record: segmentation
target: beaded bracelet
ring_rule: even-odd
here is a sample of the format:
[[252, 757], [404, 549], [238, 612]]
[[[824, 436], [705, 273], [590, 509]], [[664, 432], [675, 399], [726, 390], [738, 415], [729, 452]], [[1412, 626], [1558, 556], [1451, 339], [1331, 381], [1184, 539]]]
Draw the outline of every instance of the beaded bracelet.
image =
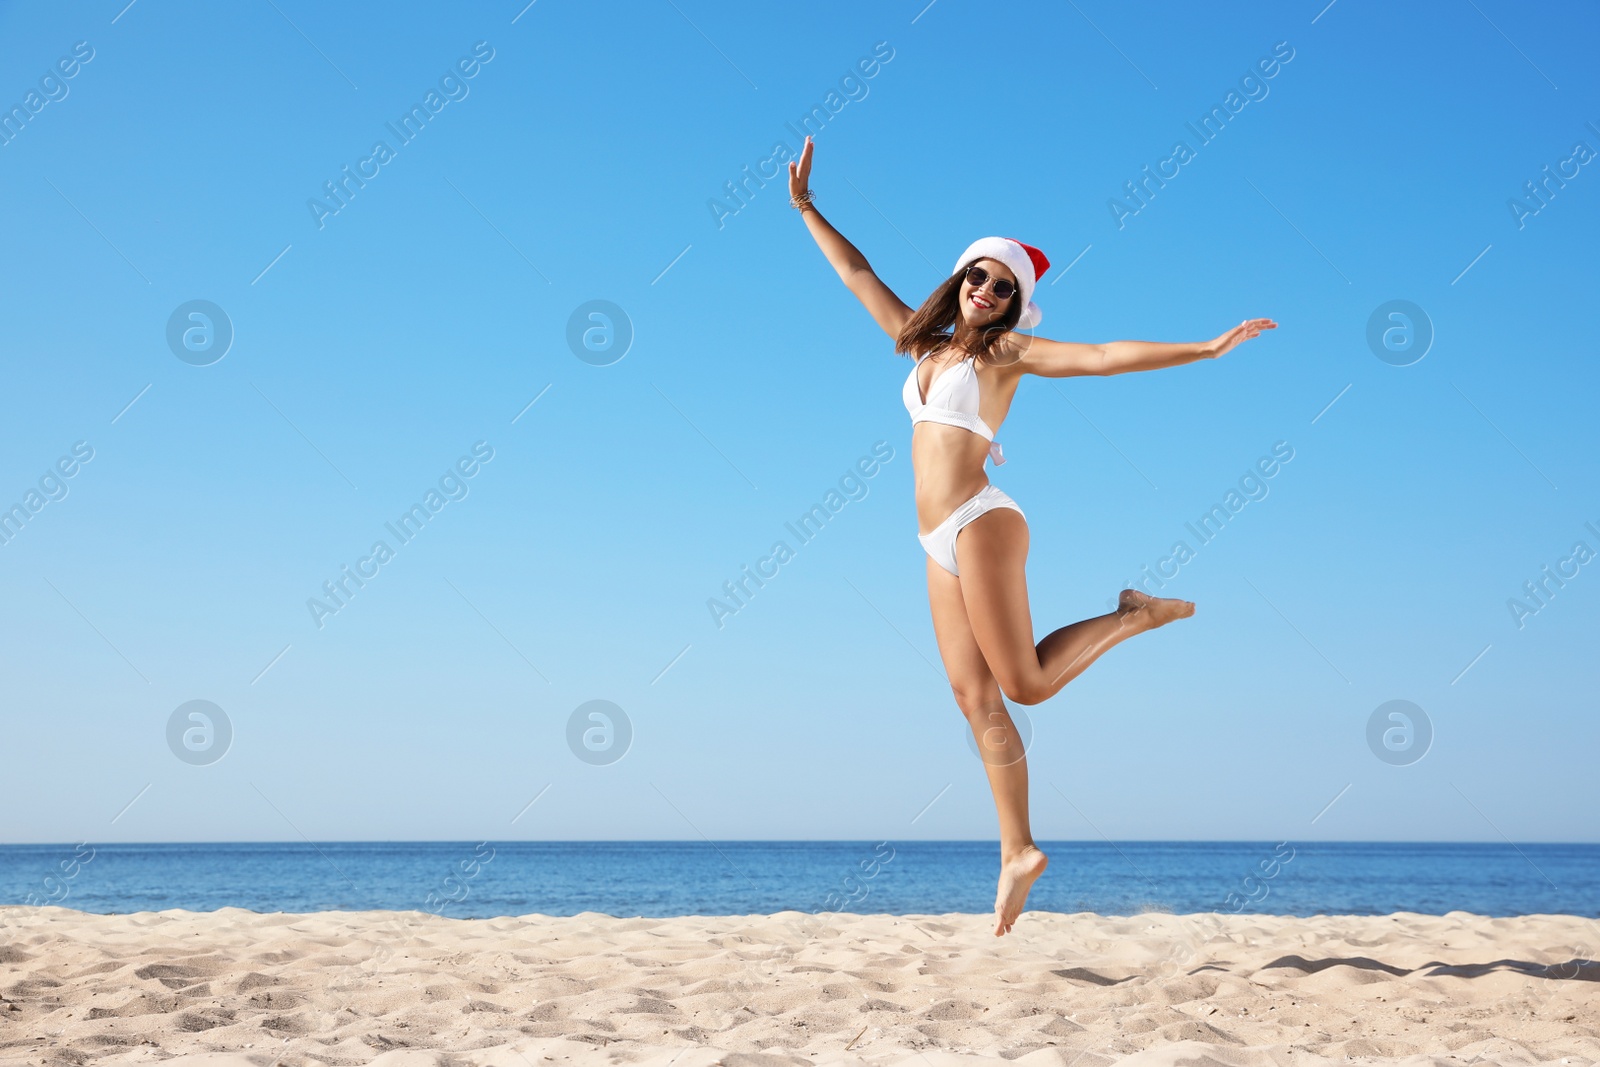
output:
[[792, 195], [790, 199], [791, 206], [797, 209], [803, 210], [806, 205], [811, 203], [814, 199], [814, 193], [810, 188], [800, 193]]

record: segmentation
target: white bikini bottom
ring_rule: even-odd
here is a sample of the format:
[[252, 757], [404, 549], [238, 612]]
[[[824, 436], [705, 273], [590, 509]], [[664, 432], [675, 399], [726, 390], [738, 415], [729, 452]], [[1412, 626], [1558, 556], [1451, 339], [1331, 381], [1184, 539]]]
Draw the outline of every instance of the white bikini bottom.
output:
[[987, 484], [977, 493], [959, 506], [933, 530], [926, 534], [918, 534], [918, 539], [929, 556], [937, 563], [952, 574], [959, 575], [955, 552], [957, 535], [963, 528], [988, 511], [1001, 507], [1010, 508], [1022, 515], [1022, 509], [1006, 494], [992, 484]]

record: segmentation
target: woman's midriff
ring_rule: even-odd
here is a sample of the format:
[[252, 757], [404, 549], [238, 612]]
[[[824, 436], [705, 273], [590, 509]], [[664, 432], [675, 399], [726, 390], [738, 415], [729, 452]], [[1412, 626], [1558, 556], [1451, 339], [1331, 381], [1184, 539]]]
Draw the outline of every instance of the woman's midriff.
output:
[[928, 534], [954, 511], [989, 483], [982, 467], [988, 454], [989, 442], [981, 436], [963, 428], [923, 421], [913, 426], [912, 455], [919, 534]]

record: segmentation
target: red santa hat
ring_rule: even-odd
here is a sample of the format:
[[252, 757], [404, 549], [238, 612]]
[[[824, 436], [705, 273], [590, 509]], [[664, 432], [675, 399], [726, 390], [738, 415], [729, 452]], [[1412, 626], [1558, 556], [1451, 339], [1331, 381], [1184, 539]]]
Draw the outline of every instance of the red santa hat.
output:
[[974, 241], [960, 256], [951, 274], [959, 273], [977, 259], [988, 258], [1004, 263], [1017, 279], [1017, 295], [1024, 307], [1017, 329], [1028, 329], [1037, 325], [1042, 318], [1042, 312], [1031, 299], [1038, 280], [1049, 270], [1049, 261], [1041, 250], [1011, 238], [990, 236]]

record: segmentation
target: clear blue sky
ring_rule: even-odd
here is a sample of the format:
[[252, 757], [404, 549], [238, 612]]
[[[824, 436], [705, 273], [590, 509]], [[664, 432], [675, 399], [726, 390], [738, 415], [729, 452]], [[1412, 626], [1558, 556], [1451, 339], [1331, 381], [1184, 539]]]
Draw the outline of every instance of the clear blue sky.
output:
[[[916, 529], [901, 357], [832, 273], [776, 181], [713, 207], [746, 166], [756, 175], [815, 105], [817, 204], [909, 304], [918, 305], [975, 237], [1003, 233], [1042, 247], [1056, 265], [1039, 287], [1043, 336], [1078, 341], [1208, 339], [1251, 315], [1281, 324], [1218, 362], [1104, 379], [1025, 381], [1000, 435], [1009, 462], [992, 475], [1031, 520], [1031, 601], [1038, 634], [1090, 614], [1183, 539], [1194, 553], [1164, 590], [1198, 602], [1196, 617], [1119, 648], [1031, 716], [1035, 831], [1040, 838], [1595, 840], [1600, 563], [1573, 560], [1574, 542], [1600, 553], [1593, 307], [1600, 212], [1600, 109], [1594, 5], [1545, 4], [1535, 20], [1501, 0], [1395, 8], [1348, 0], [1163, 12], [1107, 4], [894, 2], [794, 9], [688, 0], [469, 4], [428, 11], [275, 1], [228, 4], [112, 2], [0, 6], [0, 104], [14, 112], [0, 155], [7, 220], [0, 504], [26, 513], [0, 550], [4, 841], [392, 838], [980, 838], [994, 834], [993, 808], [936, 656]], [[568, 717], [591, 699], [620, 705], [634, 733], [622, 760], [593, 766], [568, 749]], [[1368, 717], [1391, 699], [1421, 706], [1434, 734], [1422, 760], [1395, 766], [1368, 748]], [[223, 708], [233, 735], [221, 761], [191, 766], [168, 748], [168, 718], [193, 699]], [[222, 308], [235, 335], [220, 361], [178, 359], [166, 336], [175, 309], [199, 299]], [[1380, 360], [1366, 339], [1373, 312], [1394, 299], [1421, 307], [1435, 335], [1424, 358]], [[623, 308], [634, 337], [621, 360], [577, 358], [567, 324], [592, 299]], [[1294, 452], [1206, 544], [1187, 530], [1281, 441]], [[891, 455], [803, 546], [785, 530], [880, 443]], [[795, 555], [719, 629], [706, 603], [781, 539]], [[306, 603], [347, 565], [374, 575], [319, 627]], [[443, 480], [436, 511], [409, 543], [386, 529]], [[1171, 175], [1151, 199], [1110, 206], [1147, 167]], [[1572, 575], [1540, 605], [1523, 592], [1547, 564]], [[323, 187], [348, 169], [368, 175], [335, 213]], [[390, 129], [416, 104], [430, 116], [408, 143]], [[1210, 142], [1188, 127], [1218, 107]], [[1508, 203], [1542, 179], [1547, 199]]]

